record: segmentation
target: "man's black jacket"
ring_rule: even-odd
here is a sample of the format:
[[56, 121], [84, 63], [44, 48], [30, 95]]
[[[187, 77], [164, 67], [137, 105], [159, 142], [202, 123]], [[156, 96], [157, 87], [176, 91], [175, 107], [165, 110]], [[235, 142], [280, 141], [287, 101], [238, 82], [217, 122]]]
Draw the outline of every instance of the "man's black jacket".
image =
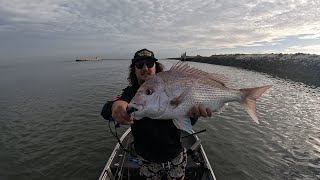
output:
[[[134, 143], [135, 149], [138, 155], [149, 161], [154, 162], [165, 162], [169, 161], [178, 155], [182, 150], [182, 145], [180, 139], [180, 130], [176, 128], [172, 120], [160, 120], [147, 118], [143, 118], [140, 120], [135, 120], [131, 127], [134, 138]], [[138, 89], [138, 87], [129, 86], [123, 90], [122, 95], [118, 97], [113, 101], [108, 101], [104, 106], [101, 113], [104, 119], [109, 119], [112, 113], [111, 108], [115, 100], [121, 100], [125, 101], [129, 103], [136, 93]]]

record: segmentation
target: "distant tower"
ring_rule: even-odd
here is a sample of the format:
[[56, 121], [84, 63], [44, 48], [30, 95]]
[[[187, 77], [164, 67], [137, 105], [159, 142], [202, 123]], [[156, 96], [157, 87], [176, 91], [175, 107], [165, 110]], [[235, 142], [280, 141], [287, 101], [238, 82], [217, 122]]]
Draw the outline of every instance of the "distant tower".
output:
[[185, 61], [187, 57], [186, 54], [186, 52], [185, 52], [181, 54], [181, 61]]

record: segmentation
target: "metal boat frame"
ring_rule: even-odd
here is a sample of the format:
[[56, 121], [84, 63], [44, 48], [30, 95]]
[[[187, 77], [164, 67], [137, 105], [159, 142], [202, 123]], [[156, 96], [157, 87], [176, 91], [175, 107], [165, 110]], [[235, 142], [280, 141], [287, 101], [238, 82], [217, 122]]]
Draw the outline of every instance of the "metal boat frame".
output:
[[[188, 136], [187, 132], [182, 131], [182, 136], [181, 140], [184, 146], [188, 151], [188, 157], [186, 169], [185, 180], [191, 179], [194, 180], [216, 180], [214, 173], [204, 150], [201, 144], [201, 140], [195, 135]], [[127, 152], [121, 148], [119, 143], [117, 143], [110, 157], [99, 178], [99, 180], [134, 179], [134, 180], [139, 179], [139, 165], [135, 161], [134, 154]], [[131, 151], [129, 152], [134, 152], [133, 145], [133, 138], [131, 132], [131, 128], [128, 128], [121, 137], [120, 140], [125, 147]]]

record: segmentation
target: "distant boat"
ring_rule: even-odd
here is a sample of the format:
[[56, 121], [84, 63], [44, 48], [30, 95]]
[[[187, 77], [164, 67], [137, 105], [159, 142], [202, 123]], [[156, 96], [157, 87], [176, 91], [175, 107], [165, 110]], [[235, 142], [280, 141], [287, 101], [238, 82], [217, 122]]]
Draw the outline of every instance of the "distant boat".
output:
[[97, 57], [93, 58], [78, 58], [74, 61], [97, 61], [102, 59], [98, 57]]

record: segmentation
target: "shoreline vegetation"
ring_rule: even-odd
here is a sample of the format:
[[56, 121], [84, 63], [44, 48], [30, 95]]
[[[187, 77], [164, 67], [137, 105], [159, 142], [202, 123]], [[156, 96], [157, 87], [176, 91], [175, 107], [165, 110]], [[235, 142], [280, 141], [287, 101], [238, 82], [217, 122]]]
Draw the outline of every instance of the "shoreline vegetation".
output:
[[111, 58], [107, 59], [109, 58], [76, 58], [75, 61], [94, 61], [109, 60], [129, 60], [127, 59], [123, 59]]
[[293, 54], [285, 54], [279, 53], [281, 54], [236, 54], [214, 55], [208, 57], [200, 56], [201, 55], [193, 56], [187, 56], [179, 58], [166, 58], [169, 59], [174, 59], [179, 60], [184, 59], [184, 61], [189, 61], [219, 65], [228, 66], [233, 66], [265, 73], [282, 78], [289, 79], [299, 82], [320, 87], [320, 55], [299, 53]]

